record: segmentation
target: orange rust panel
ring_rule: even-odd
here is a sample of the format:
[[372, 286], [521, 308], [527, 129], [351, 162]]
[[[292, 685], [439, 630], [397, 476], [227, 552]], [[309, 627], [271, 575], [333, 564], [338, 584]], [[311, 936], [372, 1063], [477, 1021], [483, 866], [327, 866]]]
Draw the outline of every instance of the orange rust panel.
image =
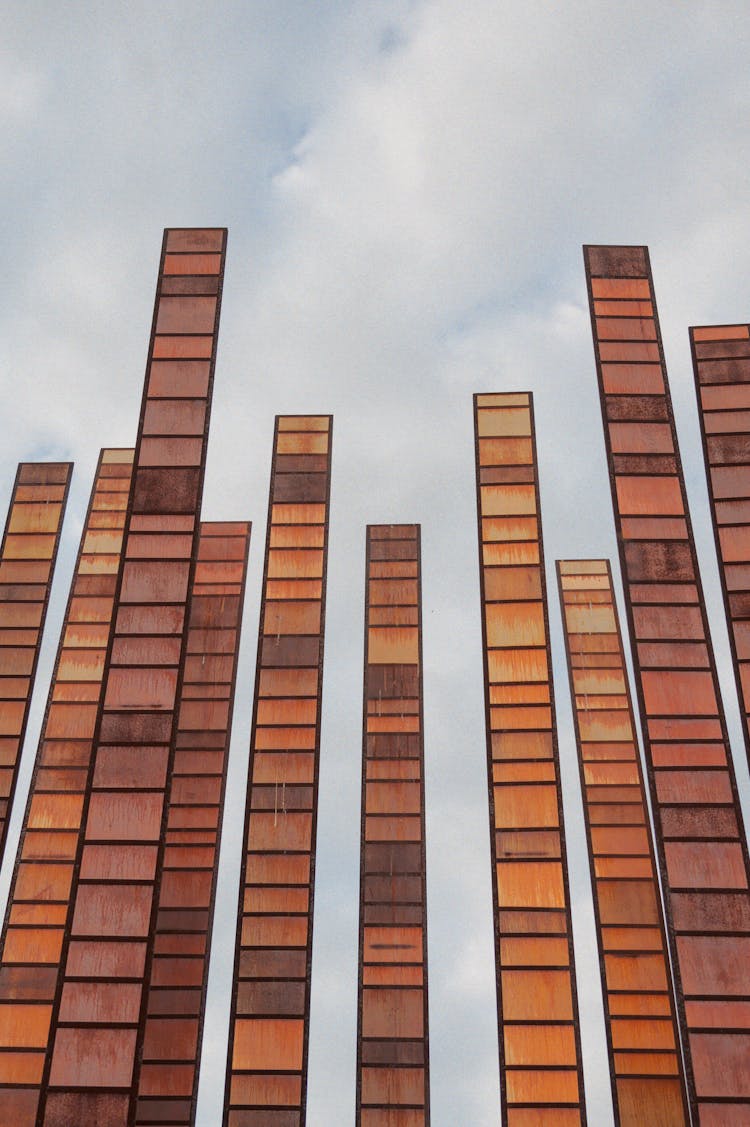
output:
[[[586, 1122], [574, 968], [570, 911], [547, 622], [532, 396], [495, 394], [474, 396], [477, 478], [492, 858], [496, 873], [494, 892], [502, 1114], [508, 1124], [566, 1123], [562, 1105], [570, 1104], [571, 1122]], [[608, 622], [606, 608], [578, 608], [586, 629], [604, 629]]]
[[283, 416], [276, 419], [251, 748], [251, 761], [244, 834], [244, 868], [240, 888], [224, 1113], [224, 1124], [269, 1120], [282, 1103], [298, 1121], [306, 1095], [308, 1027], [318, 769], [332, 422], [331, 416]]
[[[734, 1061], [744, 1053], [750, 1028], [728, 1031], [723, 1040], [706, 1039], [690, 1008], [693, 998], [729, 1007], [731, 999], [706, 963], [697, 977], [690, 962], [689, 989], [684, 939], [750, 933], [749, 859], [718, 685], [673, 419], [648, 252], [646, 247], [588, 247], [584, 248], [604, 428], [629, 626], [635, 644], [634, 661], [643, 726], [648, 781], [656, 831], [656, 853], [664, 890], [666, 933], [673, 965], [690, 1117], [708, 1123], [717, 1103], [723, 1107], [721, 1122], [745, 1121], [750, 1114], [750, 1086], [737, 1085]], [[742, 527], [745, 519], [736, 509], [719, 533], [719, 502], [741, 503], [748, 495], [747, 433], [743, 433], [742, 397], [732, 395], [750, 377], [750, 343], [737, 325], [723, 333], [713, 328], [693, 333], [691, 341], [698, 393], [710, 392], [702, 403], [704, 446], [719, 549], [729, 618], [742, 618], [750, 582], [745, 567]], [[622, 300], [615, 291], [636, 284], [652, 306], [650, 341], [632, 334], [615, 342], [600, 336], [595, 307], [597, 299]], [[651, 1059], [655, 1072], [666, 1067], [660, 1053], [642, 1057], [641, 1068]], [[728, 951], [727, 981], [733, 980], [737, 950]], [[617, 1053], [624, 1069], [633, 1072], [632, 1053]], [[596, 868], [615, 877], [611, 859], [601, 859]], [[612, 378], [616, 366], [627, 372], [627, 387]]]

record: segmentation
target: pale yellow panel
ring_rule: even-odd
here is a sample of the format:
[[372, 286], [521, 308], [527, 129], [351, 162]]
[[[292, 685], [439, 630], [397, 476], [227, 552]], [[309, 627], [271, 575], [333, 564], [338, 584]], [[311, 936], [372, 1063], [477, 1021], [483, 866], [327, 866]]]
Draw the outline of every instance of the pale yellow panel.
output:
[[497, 516], [536, 513], [536, 496], [534, 484], [514, 484], [512, 485], [484, 485], [480, 487], [481, 503], [481, 511], [484, 516]]
[[541, 602], [519, 603], [487, 604], [485, 608], [487, 631], [487, 641], [489, 646], [507, 647], [544, 645], [546, 640], [543, 610]]
[[417, 628], [405, 627], [384, 628], [372, 627], [368, 631], [368, 661], [373, 664], [396, 664], [400, 663], [417, 664], [419, 657], [419, 637]]
[[528, 407], [510, 407], [483, 409], [478, 410], [478, 432], [480, 437], [496, 437], [527, 436], [531, 435], [531, 415]]

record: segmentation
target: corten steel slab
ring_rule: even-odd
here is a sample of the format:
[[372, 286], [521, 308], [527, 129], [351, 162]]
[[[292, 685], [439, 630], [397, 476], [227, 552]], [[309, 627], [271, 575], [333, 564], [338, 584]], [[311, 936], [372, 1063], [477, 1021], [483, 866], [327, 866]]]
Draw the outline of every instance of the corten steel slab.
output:
[[53, 1046], [43, 1075], [39, 1122], [51, 1127], [92, 1122], [121, 1127], [134, 1121], [137, 1095], [133, 1085], [139, 1029], [146, 1023], [147, 984], [151, 974], [168, 812], [167, 787], [172, 771], [179, 699], [186, 655], [188, 602], [198, 549], [199, 523], [226, 240], [225, 229], [167, 230], [164, 236], [147, 369], [115, 597], [114, 618], [108, 641], [102, 689], [81, 818], [84, 828], [78, 847], [62, 954], [63, 976], [52, 1008]]
[[45, 1055], [49, 1044], [50, 1016], [56, 993], [73, 869], [81, 826], [81, 816], [108, 639], [134, 451], [106, 449], [101, 452], [77, 558], [31, 784], [3, 931], [0, 989], [0, 1108], [16, 1127], [31, 1127], [35, 1122]]
[[748, 855], [687, 504], [670, 399], [647, 247], [588, 247], [584, 249], [609, 468], [638, 691], [668, 935], [672, 954], [691, 1108], [703, 1127], [745, 1124], [750, 1120], [750, 998], [747, 969], [750, 958], [750, 907]]
[[620, 1127], [681, 1127], [689, 1122], [672, 980], [650, 824], [609, 561], [605, 559], [557, 562], [592, 885], [615, 1118]]
[[389, 1127], [393, 1124], [429, 1127], [429, 1072], [422, 665], [420, 528], [415, 525], [383, 525], [367, 527], [360, 903], [359, 980], [357, 1059], [357, 1127]]
[[743, 713], [743, 730], [746, 752], [750, 754], [750, 325], [691, 327], [690, 337], [714, 533], [720, 564], [720, 572], [738, 693]]
[[474, 397], [481, 596], [482, 604], [491, 850], [496, 879], [493, 884], [503, 1125], [510, 1127], [572, 1127], [586, 1122], [566, 857], [549, 641], [532, 400], [530, 393], [478, 395]]
[[38, 661], [42, 636], [72, 470], [72, 463], [39, 463], [19, 463], [0, 551], [0, 858], [2, 862]]
[[251, 746], [251, 758], [244, 840], [244, 865], [240, 889], [224, 1117], [227, 1127], [303, 1127], [305, 1119], [316, 826], [332, 425], [332, 416], [283, 416], [276, 419]]
[[139, 1095], [134, 1122], [141, 1127], [160, 1122], [187, 1127], [194, 1122], [211, 940], [220, 834], [250, 533], [249, 523], [203, 523], [201, 527], [198, 559], [192, 587], [187, 650], [180, 702], [176, 748], [168, 800], [166, 846], [162, 861], [154, 952], [149, 983], [146, 1021], [139, 1032], [135, 1084]]

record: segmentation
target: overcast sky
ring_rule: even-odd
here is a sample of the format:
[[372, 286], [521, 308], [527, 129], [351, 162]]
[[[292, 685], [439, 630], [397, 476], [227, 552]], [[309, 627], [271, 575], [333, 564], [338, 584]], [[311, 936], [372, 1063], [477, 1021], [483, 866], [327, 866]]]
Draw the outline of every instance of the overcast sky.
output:
[[[273, 420], [275, 413], [332, 412], [335, 418], [307, 1127], [337, 1127], [354, 1121], [364, 526], [368, 521], [422, 523], [432, 1127], [495, 1127], [499, 1106], [471, 397], [474, 391], [534, 390], [541, 490], [590, 1123], [605, 1127], [612, 1121], [574, 743], [553, 567], [555, 557], [616, 556], [581, 252], [582, 242], [649, 244], [685, 469], [742, 794], [750, 793], [710, 529], [687, 335], [687, 325], [749, 320], [750, 8], [745, 0], [707, 3], [468, 0], [354, 0], [61, 4], [5, 0], [0, 51], [1, 400], [0, 513], [4, 513], [18, 460], [72, 459], [75, 472], [40, 669], [49, 674], [98, 449], [135, 439], [163, 227], [227, 225], [229, 241], [203, 517], [253, 520], [254, 529], [234, 729], [198, 1124], [216, 1127], [224, 1075], [229, 993]], [[47, 690], [40, 676], [17, 801], [16, 838]]]

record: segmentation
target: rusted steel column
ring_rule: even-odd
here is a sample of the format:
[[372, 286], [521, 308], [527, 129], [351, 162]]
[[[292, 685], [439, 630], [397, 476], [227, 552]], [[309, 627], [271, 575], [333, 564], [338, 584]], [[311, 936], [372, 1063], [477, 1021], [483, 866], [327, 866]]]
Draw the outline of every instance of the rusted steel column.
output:
[[675, 1010], [673, 987], [649, 817], [610, 568], [607, 559], [557, 562], [589, 855], [615, 1119], [621, 1127], [675, 1127], [690, 1123]]
[[31, 1127], [35, 1123], [45, 1058], [50, 1042], [50, 1019], [61, 968], [61, 954], [81, 821], [81, 813], [101, 687], [132, 467], [133, 450], [104, 449], [100, 455], [74, 573], [33, 774], [5, 921], [0, 979], [0, 1108], [15, 1127]]
[[249, 523], [203, 523], [201, 529], [198, 559], [192, 588], [187, 649], [180, 701], [176, 748], [169, 792], [165, 849], [161, 871], [154, 951], [149, 976], [145, 1025], [141, 1027], [136, 1055], [136, 1125], [163, 1123], [187, 1127], [194, 1122], [211, 941], [220, 835], [250, 533]]
[[743, 729], [746, 751], [750, 759], [750, 325], [690, 328], [690, 335], [709, 496], [738, 693], [743, 713]]
[[429, 1127], [429, 1068], [423, 718], [421, 621], [420, 526], [411, 525], [368, 526], [366, 550], [366, 601], [360, 904], [357, 1115], [357, 1127], [390, 1127], [394, 1124]]
[[647, 247], [590, 247], [584, 249], [599, 383], [616, 524], [634, 658], [668, 935], [672, 952], [691, 1109], [703, 1127], [746, 1124], [750, 1112], [750, 1013], [746, 972], [750, 958], [750, 907], [748, 856], [687, 503], [669, 392]]
[[569, 1127], [586, 1123], [567, 869], [550, 655], [532, 401], [530, 393], [477, 395], [474, 399], [490, 820], [494, 880], [494, 902], [503, 1125], [510, 1127]]
[[45, 620], [72, 470], [72, 463], [39, 463], [19, 463], [0, 551], [0, 863], [3, 856], [34, 684]]
[[303, 1127], [305, 1120], [316, 827], [332, 425], [331, 416], [278, 416], [274, 443], [248, 791], [231, 1016], [224, 1121], [229, 1127]]
[[102, 700], [97, 717], [92, 760], [84, 797], [83, 833], [76, 858], [69, 920], [62, 955], [64, 977], [54, 1003], [52, 1059], [44, 1074], [39, 1120], [48, 1127], [94, 1122], [120, 1127], [133, 1121], [135, 1097], [133, 1086], [138, 1030], [146, 1022], [147, 982], [154, 950], [161, 859], [167, 825], [167, 789], [173, 767], [179, 698], [186, 654], [189, 597], [198, 551], [199, 523], [227, 232], [217, 229], [165, 231], [142, 407], [115, 599], [115, 615], [107, 649]]

